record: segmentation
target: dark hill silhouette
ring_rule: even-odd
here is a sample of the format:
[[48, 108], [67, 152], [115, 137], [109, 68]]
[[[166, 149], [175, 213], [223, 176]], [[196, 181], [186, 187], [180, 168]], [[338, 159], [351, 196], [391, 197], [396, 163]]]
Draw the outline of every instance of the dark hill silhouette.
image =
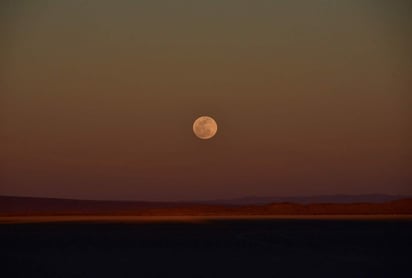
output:
[[224, 216], [251, 215], [394, 215], [412, 215], [412, 198], [392, 201], [381, 203], [318, 203], [308, 204], [286, 203], [273, 203], [265, 205], [230, 205], [172, 202], [98, 201], [62, 199], [19, 197], [0, 196], [0, 216], [40, 216], [73, 215], [109, 215], [118, 216], [122, 215], [129, 216]]
[[325, 195], [303, 196], [288, 196], [284, 197], [272, 196], [268, 197], [250, 196], [240, 198], [228, 199], [221, 199], [217, 200], [205, 201], [202, 203], [217, 204], [247, 205], [260, 205], [274, 203], [294, 203], [298, 204], [329, 203], [341, 204], [348, 203], [381, 203], [403, 199], [407, 199], [412, 198], [412, 196], [393, 195], [381, 194], [365, 194], [361, 195], [339, 194], [333, 195]]

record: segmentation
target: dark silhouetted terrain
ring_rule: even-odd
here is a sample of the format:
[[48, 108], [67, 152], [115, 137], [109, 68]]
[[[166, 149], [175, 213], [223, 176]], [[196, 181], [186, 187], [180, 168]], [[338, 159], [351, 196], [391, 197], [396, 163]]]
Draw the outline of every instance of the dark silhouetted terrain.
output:
[[319, 203], [309, 204], [287, 203], [275, 203], [263, 205], [233, 205], [190, 203], [135, 202], [109, 201], [96, 201], [40, 198], [12, 197], [3, 197], [0, 197], [0, 216], [50, 216], [85, 215], [102, 215], [165, 216], [212, 216], [267, 215], [412, 215], [412, 199], [405, 199], [390, 201], [382, 203]]
[[349, 195], [347, 194], [337, 194], [333, 195], [302, 196], [278, 197], [274, 196], [270, 197], [264, 197], [252, 196], [240, 198], [230, 199], [224, 199], [208, 201], [203, 203], [221, 204], [244, 205], [250, 205], [278, 203], [312, 204], [315, 203], [319, 204], [322, 203], [332, 203], [336, 204], [347, 203], [347, 204], [354, 203], [381, 203], [403, 199], [407, 199], [412, 198], [412, 196], [393, 195], [377, 194]]
[[[276, 203], [264, 205], [217, 205], [211, 204], [91, 201], [12, 197], [0, 197], [0, 260], [1, 264], [0, 277], [54, 277], [66, 278], [77, 277], [199, 277], [400, 277], [412, 277], [412, 272], [410, 267], [412, 239], [412, 199], [397, 200], [381, 203], [300, 204], [292, 203]], [[284, 215], [286, 219], [265, 219], [258, 216]], [[338, 218], [342, 216], [365, 215], [365, 218]], [[161, 215], [158, 221], [136, 221], [135, 216], [139, 219], [154, 219]], [[316, 219], [318, 215], [330, 215], [330, 218]], [[316, 216], [310, 219], [298, 218], [307, 215]], [[373, 218], [374, 215], [386, 215], [386, 218]], [[236, 216], [248, 216], [249, 218], [235, 219]], [[45, 221], [38, 219], [52, 217]], [[101, 221], [105, 216], [113, 216]], [[185, 219], [178, 216], [190, 216]], [[198, 221], [199, 216], [204, 218]]]

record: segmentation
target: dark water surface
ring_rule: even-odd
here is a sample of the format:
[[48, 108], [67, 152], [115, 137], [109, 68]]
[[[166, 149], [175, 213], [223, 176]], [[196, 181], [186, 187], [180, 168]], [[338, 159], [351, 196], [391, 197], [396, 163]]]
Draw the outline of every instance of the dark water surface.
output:
[[236, 221], [223, 220], [201, 223], [94, 223], [51, 223], [29, 224], [0, 224], [0, 277], [197, 277], [407, 277], [412, 277], [412, 221], [387, 220], [383, 221], [317, 220], [240, 220]]

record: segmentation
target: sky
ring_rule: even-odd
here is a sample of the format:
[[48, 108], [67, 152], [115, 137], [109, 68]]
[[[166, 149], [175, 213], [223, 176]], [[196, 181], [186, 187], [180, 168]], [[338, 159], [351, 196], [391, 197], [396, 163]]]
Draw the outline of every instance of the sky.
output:
[[[111, 1], [103, 0], [7, 1], [0, 3], [0, 142], [0, 195], [129, 200], [200, 200], [257, 196], [292, 196], [330, 194], [412, 194], [412, 96], [412, 5], [406, 1], [316, 1], [220, 0], [198, 1]], [[218, 134], [212, 140], [201, 140], [194, 136], [191, 125], [201, 115], [213, 116], [219, 125]]]

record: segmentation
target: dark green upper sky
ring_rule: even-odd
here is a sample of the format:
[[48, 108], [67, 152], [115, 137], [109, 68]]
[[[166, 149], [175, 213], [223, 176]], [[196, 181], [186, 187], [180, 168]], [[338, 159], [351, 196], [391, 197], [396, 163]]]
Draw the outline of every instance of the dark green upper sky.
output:
[[[246, 1], [224, 0], [194, 1], [3, 1], [0, 7], [0, 194], [108, 199], [178, 200], [183, 199], [207, 199], [256, 195], [301, 195], [347, 193], [353, 194], [372, 193], [412, 194], [411, 151], [412, 33], [411, 5], [406, 1]], [[196, 117], [205, 114], [215, 117], [220, 127], [217, 136], [209, 141], [200, 141], [192, 134], [192, 124]]]

